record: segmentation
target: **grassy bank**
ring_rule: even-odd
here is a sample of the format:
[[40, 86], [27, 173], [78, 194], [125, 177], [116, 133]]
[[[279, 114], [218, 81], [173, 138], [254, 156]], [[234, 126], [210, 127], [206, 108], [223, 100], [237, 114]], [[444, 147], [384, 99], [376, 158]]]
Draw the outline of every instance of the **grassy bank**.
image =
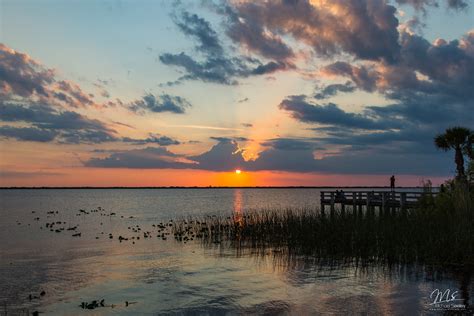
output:
[[321, 214], [318, 209], [306, 209], [266, 210], [248, 212], [228, 217], [218, 217], [196, 218], [174, 222], [173, 230], [176, 239], [185, 242], [191, 239], [199, 239], [206, 243], [224, 243], [237, 248], [263, 249], [270, 248], [290, 254], [312, 256], [316, 258], [336, 260], [353, 260], [370, 263], [409, 263], [430, 264], [444, 266], [474, 266], [474, 199], [472, 193], [453, 187], [446, 189], [435, 198], [427, 198], [421, 202], [418, 208], [413, 210], [378, 213], [366, 212], [359, 214], [349, 211], [344, 214], [337, 212], [332, 216]]

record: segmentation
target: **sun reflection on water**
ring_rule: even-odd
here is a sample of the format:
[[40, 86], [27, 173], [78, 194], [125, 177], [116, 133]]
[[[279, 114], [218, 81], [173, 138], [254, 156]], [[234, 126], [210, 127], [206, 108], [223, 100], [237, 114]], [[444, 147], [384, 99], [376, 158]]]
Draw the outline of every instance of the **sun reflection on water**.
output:
[[242, 189], [239, 189], [239, 188], [234, 190], [234, 200], [233, 198], [234, 209], [233, 213], [235, 222], [239, 224], [239, 226], [242, 226], [243, 220], [242, 208], [243, 202]]

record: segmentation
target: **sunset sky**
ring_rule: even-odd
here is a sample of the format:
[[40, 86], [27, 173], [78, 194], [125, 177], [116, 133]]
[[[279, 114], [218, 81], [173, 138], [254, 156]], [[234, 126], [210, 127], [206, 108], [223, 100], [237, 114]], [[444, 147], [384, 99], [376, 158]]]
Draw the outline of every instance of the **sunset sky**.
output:
[[453, 152], [440, 152], [433, 146], [433, 137], [452, 125], [474, 128], [474, 4], [469, 0], [391, 0], [171, 1], [109, 0], [105, 1], [53, 0], [1, 0], [0, 6], [0, 186], [182, 186], [389, 185], [389, 176], [395, 173], [398, 185], [420, 185], [421, 181], [431, 179], [436, 185], [454, 174]]

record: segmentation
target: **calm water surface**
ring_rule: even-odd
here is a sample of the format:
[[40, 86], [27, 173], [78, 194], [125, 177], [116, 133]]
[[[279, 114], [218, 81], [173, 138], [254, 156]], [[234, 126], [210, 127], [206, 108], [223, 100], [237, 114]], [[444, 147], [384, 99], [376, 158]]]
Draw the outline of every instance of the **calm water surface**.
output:
[[[75, 189], [71, 190], [0, 190], [0, 314], [6, 310], [17, 314], [26, 310], [61, 315], [94, 314], [223, 314], [272, 313], [303, 314], [345, 314], [349, 313], [411, 315], [422, 313], [434, 314], [429, 296], [434, 289], [458, 291], [461, 283], [456, 276], [410, 267], [357, 269], [352, 265], [332, 267], [313, 264], [310, 259], [284, 259], [270, 250], [257, 254], [232, 250], [221, 245], [203, 246], [199, 242], [179, 243], [170, 238], [165, 241], [153, 234], [152, 224], [193, 215], [216, 215], [264, 208], [319, 207], [319, 189], [111, 189], [89, 190]], [[58, 226], [67, 228], [78, 225], [77, 232], [81, 232], [81, 237], [72, 237], [73, 231], [51, 232], [44, 224], [53, 221], [67, 222]], [[79, 308], [80, 302], [104, 299], [107, 306], [90, 311]], [[79, 209], [89, 210], [104, 207], [104, 212], [77, 215]], [[118, 235], [129, 237], [141, 236], [140, 240], [119, 242]], [[152, 231], [151, 238], [143, 238], [143, 231]], [[46, 295], [30, 300], [28, 295], [37, 296], [44, 290]], [[128, 227], [140, 227], [142, 231], [134, 233]], [[471, 282], [468, 290], [472, 301], [473, 287]], [[113, 211], [116, 215], [107, 217]]]

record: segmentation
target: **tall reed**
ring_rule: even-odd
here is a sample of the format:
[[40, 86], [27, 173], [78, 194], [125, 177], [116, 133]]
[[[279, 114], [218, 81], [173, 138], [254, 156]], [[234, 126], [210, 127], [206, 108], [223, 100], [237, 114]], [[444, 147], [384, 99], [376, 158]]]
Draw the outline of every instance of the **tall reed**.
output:
[[173, 231], [176, 239], [185, 242], [195, 238], [209, 244], [224, 243], [236, 248], [259, 249], [271, 249], [297, 255], [308, 255], [316, 258], [336, 260], [354, 260], [364, 262], [389, 263], [409, 263], [432, 264], [442, 266], [474, 266], [474, 197], [472, 193], [455, 185], [446, 189], [436, 197], [423, 199], [415, 210], [383, 212], [336, 212], [332, 215], [324, 215], [317, 209], [295, 209], [250, 211], [227, 217], [213, 216], [183, 220], [174, 222]]

